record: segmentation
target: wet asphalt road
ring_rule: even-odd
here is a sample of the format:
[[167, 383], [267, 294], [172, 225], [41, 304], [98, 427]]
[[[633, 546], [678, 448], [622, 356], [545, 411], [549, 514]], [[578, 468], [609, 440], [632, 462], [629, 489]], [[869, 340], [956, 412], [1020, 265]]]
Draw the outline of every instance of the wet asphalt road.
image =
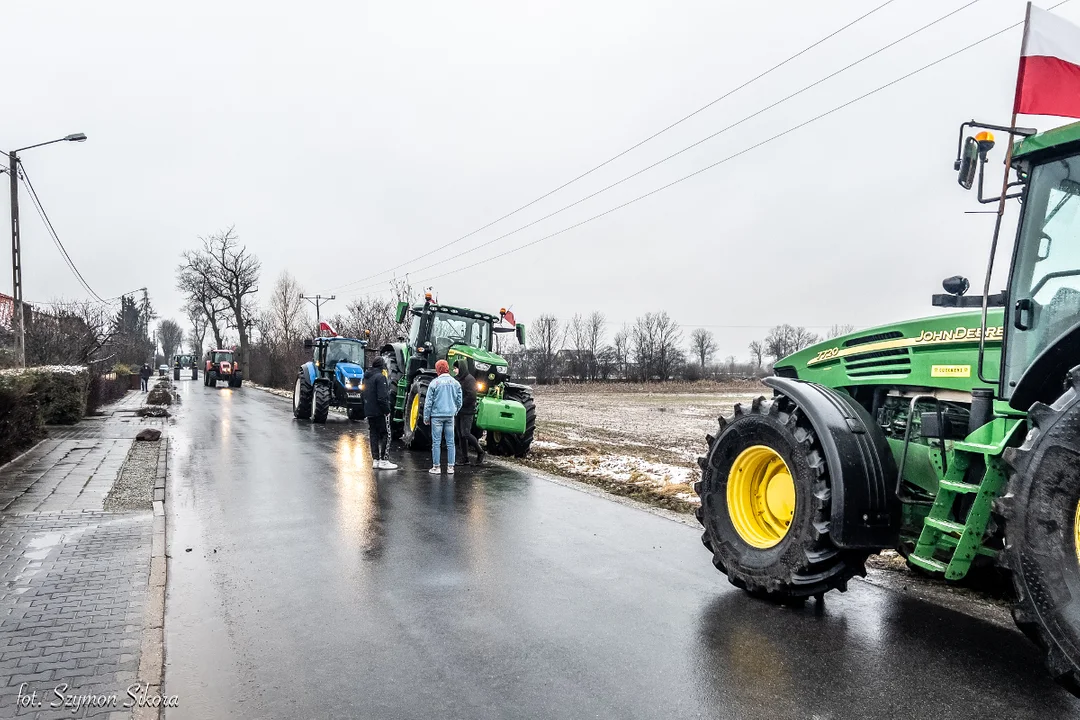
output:
[[251, 388], [214, 390], [184, 380], [179, 420], [171, 436], [165, 690], [181, 699], [167, 719], [194, 718], [1041, 718], [1080, 717], [1080, 705], [1044, 677], [1037, 651], [1020, 634], [856, 581], [848, 593], [830, 595], [822, 612], [774, 607], [743, 596], [714, 571], [694, 528], [514, 470], [499, 468], [458, 472], [455, 479], [427, 475], [426, 455], [393, 450], [403, 469], [372, 475], [364, 425], [339, 419], [320, 427], [292, 420], [288, 401]]

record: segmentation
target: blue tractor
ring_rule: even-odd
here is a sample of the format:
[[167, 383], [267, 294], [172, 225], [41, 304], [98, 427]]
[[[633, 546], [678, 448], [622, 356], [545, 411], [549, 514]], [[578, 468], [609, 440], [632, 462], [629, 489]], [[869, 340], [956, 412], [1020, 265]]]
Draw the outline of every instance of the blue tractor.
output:
[[334, 336], [305, 340], [304, 347], [313, 350], [313, 359], [301, 367], [294, 387], [293, 402], [294, 416], [299, 419], [309, 419], [313, 422], [325, 423], [330, 406], [346, 408], [349, 420], [358, 421], [364, 417], [362, 393], [362, 384], [364, 372], [366, 340]]

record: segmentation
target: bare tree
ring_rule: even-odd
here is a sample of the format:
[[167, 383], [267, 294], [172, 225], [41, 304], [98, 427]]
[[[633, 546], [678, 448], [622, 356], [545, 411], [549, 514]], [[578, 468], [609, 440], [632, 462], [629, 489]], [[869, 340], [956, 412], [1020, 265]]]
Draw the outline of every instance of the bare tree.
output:
[[208, 328], [208, 321], [206, 316], [202, 309], [198, 304], [189, 301], [184, 308], [185, 314], [191, 326], [191, 330], [186, 334], [192, 354], [198, 357], [202, 355], [204, 348], [206, 335]]
[[602, 313], [595, 311], [586, 317], [576, 313], [568, 325], [568, 338], [573, 347], [575, 373], [580, 380], [594, 379], [597, 375], [598, 367], [598, 353], [603, 341], [605, 319]]
[[224, 335], [230, 326], [228, 315], [228, 305], [224, 298], [219, 295], [213, 279], [214, 267], [212, 260], [206, 253], [196, 250], [183, 252], [183, 261], [178, 268], [177, 289], [187, 297], [187, 315], [194, 325], [193, 313], [201, 313], [205, 324], [200, 335], [200, 347], [207, 327], [212, 332], [216, 348], [224, 348]]
[[690, 334], [691, 346], [695, 357], [699, 359], [701, 371], [704, 371], [707, 363], [716, 351], [716, 345], [713, 333], [703, 328], [697, 328]]
[[852, 333], [855, 328], [853, 324], [833, 324], [826, 335], [826, 339], [832, 339]]
[[598, 311], [593, 311], [588, 317], [586, 321], [585, 343], [587, 352], [591, 360], [590, 368], [591, 378], [595, 379], [599, 370], [601, 348], [604, 342], [606, 319], [605, 315]]
[[269, 340], [279, 343], [285, 347], [291, 348], [296, 345], [300, 337], [308, 328], [310, 324], [304, 301], [301, 297], [302, 289], [288, 270], [282, 270], [275, 282], [268, 304], [268, 316], [261, 324], [263, 333]]
[[733, 355], [729, 355], [726, 359], [727, 372], [729, 376], [733, 376], [736, 374], [737, 364], [737, 358]]
[[33, 365], [52, 364], [84, 364], [100, 359], [103, 350], [113, 338], [118, 326], [107, 306], [87, 301], [60, 301], [50, 305], [48, 310], [41, 311], [31, 308], [26, 329], [26, 362]]
[[810, 332], [804, 327], [795, 327], [788, 324], [772, 327], [764, 342], [765, 353], [775, 361], [810, 346], [819, 340], [818, 336]]
[[628, 379], [628, 373], [631, 354], [632, 333], [631, 329], [624, 325], [613, 337], [612, 352], [614, 357], [615, 369], [623, 379]]
[[662, 381], [667, 380], [683, 361], [683, 353], [678, 349], [682, 341], [682, 332], [678, 325], [665, 311], [655, 313], [648, 313], [636, 319], [632, 335], [633, 354], [638, 366], [638, 375], [644, 382], [654, 377]]
[[529, 342], [535, 358], [537, 383], [543, 384], [551, 382], [554, 376], [556, 354], [562, 349], [566, 335], [566, 330], [558, 318], [549, 314], [541, 314], [531, 325], [529, 331]]
[[212, 298], [225, 303], [238, 336], [242, 361], [246, 364], [250, 362], [249, 341], [249, 329], [257, 313], [251, 302], [258, 289], [259, 275], [261, 266], [259, 260], [240, 243], [234, 227], [200, 239], [204, 245], [201, 250], [185, 253], [185, 261], [190, 265], [204, 266], [209, 269], [204, 278], [209, 285]]
[[158, 325], [157, 336], [162, 348], [166, 362], [170, 362], [175, 350], [181, 346], [183, 339], [183, 331], [180, 325], [176, 322], [170, 319], [164, 319]]
[[763, 363], [763, 359], [765, 352], [764, 344], [760, 341], [754, 340], [749, 345], [749, 349], [753, 363], [755, 368], [755, 372], [760, 372]]

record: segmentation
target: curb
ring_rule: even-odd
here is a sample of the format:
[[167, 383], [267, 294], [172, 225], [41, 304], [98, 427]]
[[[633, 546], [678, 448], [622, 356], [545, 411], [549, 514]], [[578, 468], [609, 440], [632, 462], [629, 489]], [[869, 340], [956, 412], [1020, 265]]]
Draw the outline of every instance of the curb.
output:
[[[145, 687], [149, 686], [147, 696], [161, 695], [164, 669], [164, 628], [167, 569], [166, 558], [166, 518], [164, 508], [164, 495], [168, 466], [168, 438], [164, 435], [160, 438], [156, 476], [153, 491], [153, 529], [146, 618], [142, 635], [140, 660], [136, 681]], [[163, 716], [163, 708], [137, 705], [132, 712], [133, 720], [155, 720]]]

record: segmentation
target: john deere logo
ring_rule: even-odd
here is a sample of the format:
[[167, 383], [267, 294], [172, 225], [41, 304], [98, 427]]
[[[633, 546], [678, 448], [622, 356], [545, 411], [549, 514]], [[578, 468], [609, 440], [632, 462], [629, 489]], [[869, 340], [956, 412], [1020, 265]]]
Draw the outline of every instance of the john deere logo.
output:
[[945, 378], [967, 378], [971, 376], [971, 365], [933, 365], [931, 368], [931, 376]]
[[[954, 330], [934, 331], [925, 330], [920, 333], [917, 343], [934, 343], [949, 342], [978, 341], [982, 332], [981, 328], [974, 328], [958, 327]], [[1003, 327], [988, 327], [986, 333], [986, 341], [1001, 341], [1003, 334]]]

